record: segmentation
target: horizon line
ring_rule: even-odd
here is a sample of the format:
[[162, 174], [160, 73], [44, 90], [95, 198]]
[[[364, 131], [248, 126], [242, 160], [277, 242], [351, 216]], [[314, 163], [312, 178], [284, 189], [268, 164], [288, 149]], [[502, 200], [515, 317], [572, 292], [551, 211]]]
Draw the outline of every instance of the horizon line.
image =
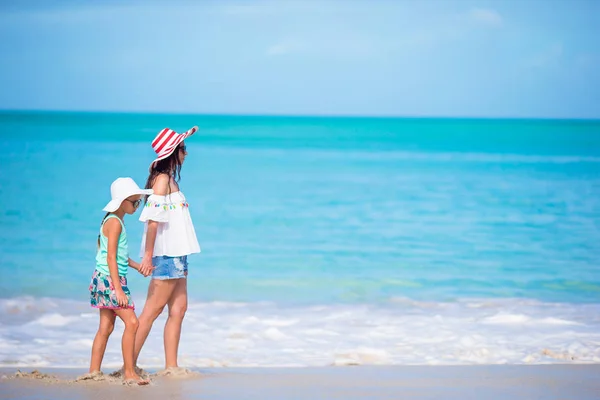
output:
[[259, 117], [282, 118], [329, 118], [333, 119], [337, 118], [358, 119], [460, 119], [483, 120], [514, 120], [563, 121], [600, 122], [600, 117], [595, 118], [585, 117], [550, 117], [528, 116], [468, 116], [464, 115], [454, 116], [432, 115], [397, 115], [359, 114], [310, 114], [262, 113], [216, 113], [194, 112], [160, 111], [94, 110], [35, 109], [20, 109], [0, 108], [0, 114], [14, 113], [33, 114], [103, 114], [140, 115], [149, 115], [153, 114], [157, 115], [221, 117]]

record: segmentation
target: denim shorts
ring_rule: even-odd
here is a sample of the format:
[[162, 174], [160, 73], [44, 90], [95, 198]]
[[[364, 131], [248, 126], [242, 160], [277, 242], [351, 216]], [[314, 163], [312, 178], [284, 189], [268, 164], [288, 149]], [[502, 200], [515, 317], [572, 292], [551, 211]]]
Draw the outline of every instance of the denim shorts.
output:
[[174, 257], [164, 256], [157, 256], [152, 258], [152, 263], [155, 268], [152, 274], [152, 279], [159, 279], [161, 280], [187, 278], [188, 267], [187, 256]]

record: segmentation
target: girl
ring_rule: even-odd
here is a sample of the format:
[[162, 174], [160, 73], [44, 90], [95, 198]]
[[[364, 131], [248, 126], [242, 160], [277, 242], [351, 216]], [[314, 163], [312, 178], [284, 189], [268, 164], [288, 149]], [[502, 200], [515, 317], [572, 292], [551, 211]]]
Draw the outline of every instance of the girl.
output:
[[100, 309], [100, 321], [99, 328], [93, 342], [89, 373], [93, 374], [100, 371], [108, 339], [114, 328], [116, 315], [124, 322], [125, 326], [122, 339], [122, 349], [124, 365], [124, 379], [142, 385], [150, 383], [142, 378], [134, 371], [134, 342], [138, 324], [126, 277], [129, 266], [135, 269], [147, 277], [150, 273], [149, 269], [140, 268], [139, 264], [129, 258], [126, 232], [123, 220], [124, 214], [134, 214], [141, 201], [141, 194], [152, 194], [152, 190], [143, 190], [130, 178], [119, 178], [111, 184], [111, 200], [104, 209], [107, 213], [102, 222], [98, 239], [98, 249], [96, 257], [96, 266], [90, 286], [91, 300], [91, 306]]
[[194, 253], [199, 253], [200, 249], [190, 215], [186, 199], [178, 185], [182, 165], [187, 154], [186, 147], [183, 141], [198, 130], [196, 126], [183, 134], [179, 134], [168, 128], [162, 129], [151, 144], [158, 157], [151, 164], [146, 187], [155, 193], [148, 198], [139, 220], [146, 223], [141, 248], [141, 268], [153, 271], [145, 305], [139, 319], [139, 328], [136, 335], [134, 360], [136, 365], [139, 354], [156, 318], [162, 313], [164, 307], [168, 305], [168, 317], [164, 330], [165, 370], [178, 367], [177, 356], [182, 324], [187, 307], [187, 277], [188, 269], [187, 256]]

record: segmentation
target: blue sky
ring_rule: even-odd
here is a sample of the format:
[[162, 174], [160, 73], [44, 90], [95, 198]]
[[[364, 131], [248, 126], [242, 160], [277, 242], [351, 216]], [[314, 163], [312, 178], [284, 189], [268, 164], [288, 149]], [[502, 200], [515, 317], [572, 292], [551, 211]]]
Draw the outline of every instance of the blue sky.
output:
[[259, 114], [442, 116], [588, 118], [600, 118], [600, 0], [538, 0], [472, 1], [468, 0], [352, 1], [129, 1], [16, 1], [0, 3], [0, 109], [27, 109]]

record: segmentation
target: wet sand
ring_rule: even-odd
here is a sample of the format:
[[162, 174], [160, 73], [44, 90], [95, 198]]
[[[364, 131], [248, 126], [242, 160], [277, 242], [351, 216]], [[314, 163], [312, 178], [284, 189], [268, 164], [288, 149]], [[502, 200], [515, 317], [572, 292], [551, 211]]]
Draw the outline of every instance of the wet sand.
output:
[[566, 365], [423, 366], [417, 366], [290, 368], [223, 368], [173, 371], [165, 376], [150, 370], [151, 385], [142, 387], [123, 385], [122, 378], [106, 376], [100, 380], [76, 380], [86, 372], [78, 369], [60, 369], [44, 368], [35, 374], [31, 374], [32, 369], [21, 369], [24, 374], [16, 376], [16, 369], [0, 368], [0, 399], [28, 398], [33, 399], [77, 399], [104, 400], [113, 398], [144, 399], [378, 399], [402, 398], [437, 399], [600, 399], [600, 365]]

